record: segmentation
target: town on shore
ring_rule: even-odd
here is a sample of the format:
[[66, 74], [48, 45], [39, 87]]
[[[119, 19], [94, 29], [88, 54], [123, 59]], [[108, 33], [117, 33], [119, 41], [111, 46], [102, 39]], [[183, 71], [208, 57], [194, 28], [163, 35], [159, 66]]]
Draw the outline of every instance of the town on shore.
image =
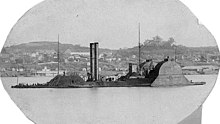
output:
[[[2, 50], [0, 56], [0, 77], [13, 77], [22, 76], [26, 77], [41, 76], [56, 76], [59, 71], [59, 74], [63, 74], [74, 73], [80, 76], [83, 80], [88, 80], [88, 73], [90, 69], [90, 54], [89, 47], [84, 47], [84, 46], [68, 44], [60, 43], [59, 46], [60, 51], [58, 53], [57, 46], [57, 42], [40, 41], [38, 42], [34, 42], [26, 43], [5, 47], [4, 46]], [[141, 51], [140, 57], [141, 61], [145, 61], [147, 59], [151, 59], [155, 64], [159, 62], [165, 58], [163, 57], [169, 56], [173, 58], [182, 68], [183, 74], [187, 75], [206, 74], [218, 74], [219, 69], [220, 65], [220, 56], [219, 51], [217, 46], [203, 47], [188, 47], [180, 45], [174, 45], [175, 40], [172, 37], [167, 40], [163, 40], [160, 36], [156, 36], [142, 43], [140, 47]], [[127, 74], [129, 70], [128, 66], [130, 62], [131, 63], [138, 63], [138, 46], [135, 46], [131, 48], [123, 48], [116, 50], [100, 48], [98, 57], [99, 65], [99, 75], [103, 77], [111, 77], [111, 79], [116, 80], [120, 77]], [[58, 55], [59, 57], [59, 69], [57, 65], [58, 63]]]

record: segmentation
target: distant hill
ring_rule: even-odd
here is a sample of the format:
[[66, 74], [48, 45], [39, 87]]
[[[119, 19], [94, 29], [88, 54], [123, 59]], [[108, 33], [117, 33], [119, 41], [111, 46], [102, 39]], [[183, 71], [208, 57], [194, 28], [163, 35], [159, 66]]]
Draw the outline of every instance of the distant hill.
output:
[[[142, 45], [141, 47], [141, 51], [144, 52], [150, 52], [154, 53], [166, 51], [171, 51], [175, 50], [179, 53], [192, 52], [203, 52], [210, 53], [219, 52], [218, 46], [214, 46], [202, 47], [188, 47], [180, 45], [174, 46], [164, 47], [166, 46], [150, 46]], [[126, 49], [126, 50], [131, 51], [138, 51], [138, 46], [134, 46], [136, 47]]]
[[[25, 43], [17, 45], [14, 45], [9, 47], [5, 47], [6, 51], [8, 52], [23, 51], [30, 52], [34, 52], [38, 50], [53, 50], [57, 51], [58, 47], [58, 43], [56, 42], [41, 41], [39, 42], [35, 42]], [[78, 45], [68, 44], [64, 44], [60, 43], [59, 46], [60, 51], [63, 52], [67, 50], [68, 49], [69, 49], [73, 52], [89, 52], [89, 47], [82, 46]], [[100, 49], [100, 51], [111, 51], [108, 49]]]
[[[151, 43], [147, 42], [147, 43], [141, 45], [141, 52], [147, 54], [160, 54], [172, 52], [176, 49], [176, 53], [179, 54], [183, 54], [187, 52], [192, 52], [211, 53], [215, 53], [219, 52], [219, 50], [217, 46], [201, 47], [188, 47], [180, 45], [176, 46], [171, 44], [171, 43], [164, 41], [155, 43], [151, 41]], [[35, 42], [25, 43], [8, 47], [4, 47], [4, 50], [1, 51], [5, 53], [7, 50], [7, 53], [26, 52], [34, 52], [38, 50], [53, 50], [57, 51], [58, 47], [58, 46], [57, 42], [39, 41], [41, 42]], [[99, 49], [100, 53], [105, 52], [113, 52], [116, 56], [123, 57], [127, 57], [131, 55], [136, 55], [138, 52], [138, 46], [133, 46], [135, 47], [130, 48], [115, 50], [113, 50], [105, 48], [106, 49], [101, 48]], [[68, 44], [64, 44], [60, 43], [59, 45], [60, 47], [60, 51], [63, 52], [69, 49], [73, 52], [89, 52], [89, 47], [82, 46], [78, 45]]]
[[[159, 45], [154, 45], [144, 44], [142, 45], [141, 46], [141, 59], [146, 59], [150, 56], [151, 56], [150, 59], [153, 56], [157, 58], [164, 56], [173, 56], [174, 54], [179, 55], [192, 55], [199, 54], [197, 55], [215, 54], [219, 54], [219, 51], [218, 46], [199, 47], [188, 47], [180, 45], [165, 45], [167, 46]], [[115, 55], [121, 57], [129, 57], [132, 55], [136, 55], [137, 58], [139, 51], [138, 45], [134, 47], [125, 49], [121, 49], [116, 51]]]
[[[145, 42], [140, 46], [141, 48], [141, 54], [147, 55], [154, 54], [154, 55], [157, 54], [169, 55], [170, 53], [174, 53], [175, 50], [175, 54], [187, 54], [191, 53], [208, 54], [214, 54], [219, 53], [219, 51], [218, 46], [214, 46], [200, 47], [188, 47], [181, 45], [175, 45], [176, 41], [171, 37], [167, 40], [163, 40], [160, 36], [156, 36], [151, 39], [149, 40], [150, 39], [145, 40]], [[124, 49], [122, 49], [118, 50], [118, 53], [122, 53], [124, 55], [122, 56], [127, 56], [130, 54], [137, 55], [139, 50], [139, 47], [137, 46], [133, 46], [135, 47]]]

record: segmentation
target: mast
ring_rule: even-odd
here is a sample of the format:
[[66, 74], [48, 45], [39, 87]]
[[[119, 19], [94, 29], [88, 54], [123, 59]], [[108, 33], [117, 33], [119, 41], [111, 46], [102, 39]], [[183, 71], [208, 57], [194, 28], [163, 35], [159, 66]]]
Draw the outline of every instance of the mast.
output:
[[58, 50], [57, 54], [58, 62], [58, 70], [57, 74], [59, 75], [60, 65], [60, 61], [59, 48], [59, 33], [58, 36]]
[[141, 56], [141, 50], [140, 37], [141, 37], [140, 34], [140, 22], [138, 25], [138, 45], [139, 51], [139, 55], [138, 68], [138, 72], [139, 74], [141, 70], [140, 70]]
[[19, 79], [19, 64], [17, 62], [17, 86], [19, 83], [18, 84]]
[[174, 48], [174, 60], [176, 63], [176, 45]]

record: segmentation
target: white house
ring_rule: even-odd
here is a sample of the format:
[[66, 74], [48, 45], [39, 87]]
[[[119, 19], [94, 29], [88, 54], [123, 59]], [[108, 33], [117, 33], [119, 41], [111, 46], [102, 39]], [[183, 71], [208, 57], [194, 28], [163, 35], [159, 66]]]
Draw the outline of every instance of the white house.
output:
[[73, 55], [77, 55], [86, 56], [90, 56], [90, 52], [72, 52], [69, 54]]
[[[36, 74], [40, 76], [56, 76], [58, 72], [59, 71], [52, 71], [45, 66], [44, 69], [40, 70], [42, 71], [37, 71]], [[59, 73], [60, 74], [62, 74], [67, 71], [64, 70], [60, 70]]]

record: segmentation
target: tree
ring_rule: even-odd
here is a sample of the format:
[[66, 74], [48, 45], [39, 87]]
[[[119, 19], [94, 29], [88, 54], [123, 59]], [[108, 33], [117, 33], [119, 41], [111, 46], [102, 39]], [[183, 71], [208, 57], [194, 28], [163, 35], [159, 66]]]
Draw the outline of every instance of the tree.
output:
[[156, 42], [160, 43], [163, 39], [159, 36], [158, 35], [154, 37], [153, 38], [154, 42]]
[[47, 54], [43, 54], [43, 60], [44, 62], [48, 62], [49, 60], [49, 56]]
[[206, 62], [207, 60], [207, 58], [203, 55], [200, 56], [200, 61], [202, 62]]
[[23, 64], [23, 59], [19, 58], [18, 58], [14, 60], [16, 61], [15, 62], [18, 64]]
[[33, 59], [30, 58], [30, 57], [26, 55], [27, 56], [23, 56], [23, 63], [33, 63]]
[[5, 48], [3, 46], [1, 53], [2, 54], [7, 54], [7, 52]]
[[168, 39], [168, 43], [172, 46], [172, 45], [175, 41], [173, 37], [171, 37]]

